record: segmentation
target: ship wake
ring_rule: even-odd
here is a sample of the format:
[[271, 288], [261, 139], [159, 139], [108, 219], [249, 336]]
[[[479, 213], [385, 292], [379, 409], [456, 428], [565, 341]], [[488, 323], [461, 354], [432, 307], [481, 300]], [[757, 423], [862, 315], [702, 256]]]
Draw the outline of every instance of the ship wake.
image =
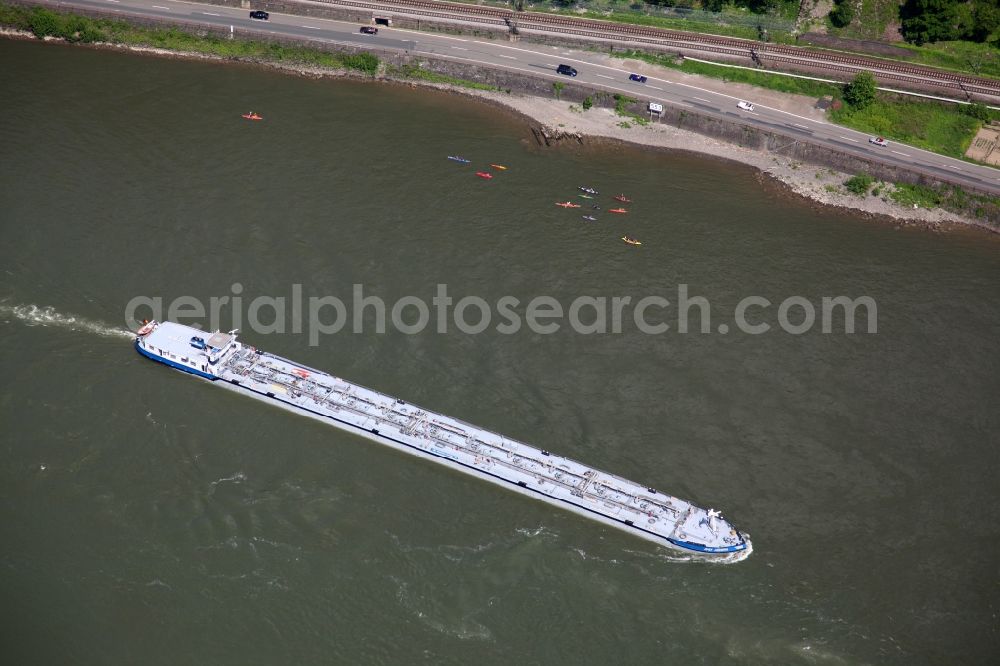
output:
[[52, 306], [22, 305], [13, 305], [5, 303], [0, 303], [0, 318], [8, 320], [18, 320], [30, 326], [43, 326], [88, 333], [109, 338], [131, 338], [135, 334], [123, 328], [116, 328], [83, 318], [58, 312]]

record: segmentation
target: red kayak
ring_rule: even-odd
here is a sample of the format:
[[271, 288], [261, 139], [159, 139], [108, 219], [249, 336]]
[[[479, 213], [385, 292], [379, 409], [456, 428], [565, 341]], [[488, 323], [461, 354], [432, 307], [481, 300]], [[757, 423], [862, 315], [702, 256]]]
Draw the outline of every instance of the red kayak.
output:
[[625, 214], [628, 212], [627, 209], [621, 208], [616, 208], [614, 209], [609, 209], [608, 213], [609, 212], [614, 213]]
[[475, 172], [478, 177], [485, 179], [492, 179], [493, 177], [494, 176], [490, 173], [481, 171]]
[[256, 121], [263, 120], [263, 117], [256, 114], [256, 113], [251, 112], [247, 114], [241, 114], [244, 119], [252, 120]]

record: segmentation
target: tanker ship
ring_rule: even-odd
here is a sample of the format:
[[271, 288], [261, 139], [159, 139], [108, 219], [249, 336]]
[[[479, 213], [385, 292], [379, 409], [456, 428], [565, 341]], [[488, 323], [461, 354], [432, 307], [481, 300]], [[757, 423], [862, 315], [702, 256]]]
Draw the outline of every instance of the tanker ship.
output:
[[312, 418], [417, 457], [423, 458], [581, 515], [694, 558], [727, 561], [745, 560], [752, 550], [751, 540], [712, 509], [705, 509], [655, 489], [412, 404], [260, 350], [237, 340], [238, 331], [209, 333], [176, 322], [146, 322], [135, 335], [134, 348], [145, 357], [270, 404]]

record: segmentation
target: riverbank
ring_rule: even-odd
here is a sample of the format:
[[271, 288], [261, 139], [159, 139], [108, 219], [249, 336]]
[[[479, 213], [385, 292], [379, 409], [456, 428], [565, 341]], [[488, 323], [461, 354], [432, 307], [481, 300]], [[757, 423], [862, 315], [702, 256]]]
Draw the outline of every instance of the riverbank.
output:
[[848, 209], [862, 214], [867, 218], [903, 224], [916, 224], [941, 230], [957, 225], [978, 227], [994, 233], [999, 231], [983, 221], [937, 208], [901, 205], [889, 196], [895, 186], [888, 183], [873, 182], [864, 196], [851, 193], [844, 185], [853, 175], [775, 155], [745, 148], [668, 125], [654, 122], [640, 124], [609, 109], [593, 107], [585, 112], [580, 106], [545, 98], [461, 90], [463, 94], [471, 95], [512, 110], [541, 125], [540, 130], [551, 141], [612, 141], [647, 148], [689, 152], [740, 163], [756, 168], [764, 180], [779, 185], [788, 192], [820, 205]]
[[[778, 185], [785, 191], [820, 205], [849, 209], [870, 218], [902, 225], [919, 225], [943, 231], [959, 225], [979, 228], [998, 233], [989, 221], [961, 215], [943, 209], [901, 204], [891, 197], [895, 186], [887, 183], [873, 183], [862, 196], [852, 193], [843, 185], [853, 175], [769, 153], [746, 148], [662, 123], [643, 123], [608, 108], [594, 107], [584, 110], [581, 105], [539, 96], [488, 90], [482, 88], [409, 78], [394, 68], [384, 68], [374, 78], [380, 82], [432, 88], [471, 97], [520, 115], [546, 143], [610, 141], [648, 149], [682, 151], [740, 163], [756, 168], [763, 181]], [[155, 56], [231, 63], [235, 62], [267, 67], [296, 75], [317, 78], [372, 78], [369, 71], [274, 60], [262, 57], [231, 57], [133, 44], [93, 42], [90, 47], [114, 49]], [[0, 37], [35, 40], [35, 36], [27, 31], [3, 28]], [[66, 43], [64, 39], [45, 37], [46, 41]]]

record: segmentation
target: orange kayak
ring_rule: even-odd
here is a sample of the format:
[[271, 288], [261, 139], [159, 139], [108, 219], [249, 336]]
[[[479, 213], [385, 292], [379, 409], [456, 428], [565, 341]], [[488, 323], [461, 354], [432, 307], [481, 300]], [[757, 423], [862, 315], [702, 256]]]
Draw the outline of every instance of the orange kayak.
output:
[[621, 214], [625, 214], [628, 212], [627, 209], [621, 208], [616, 208], [614, 209], [609, 209], [609, 211], [608, 212]]

